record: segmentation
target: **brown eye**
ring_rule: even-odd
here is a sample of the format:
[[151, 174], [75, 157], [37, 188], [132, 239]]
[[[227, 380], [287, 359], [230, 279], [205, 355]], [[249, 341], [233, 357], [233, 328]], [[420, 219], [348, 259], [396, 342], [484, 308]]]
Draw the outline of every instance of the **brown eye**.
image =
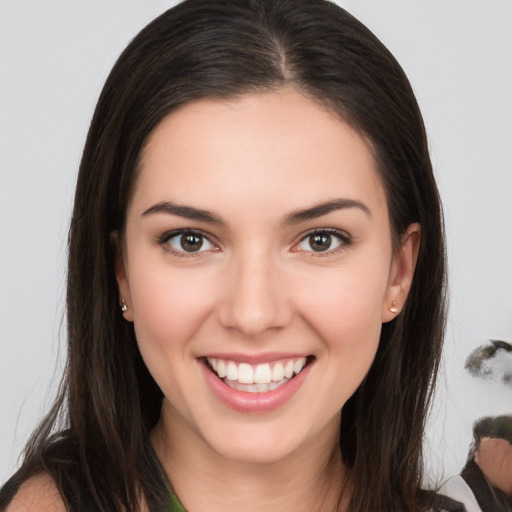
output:
[[181, 248], [187, 252], [193, 252], [197, 251], [202, 247], [203, 243], [203, 237], [194, 233], [189, 234], [184, 234], [180, 236], [180, 242]]
[[309, 237], [309, 244], [312, 250], [318, 252], [325, 251], [331, 248], [332, 240], [331, 235], [327, 234], [314, 234]]
[[304, 252], [327, 253], [336, 251], [336, 250], [350, 245], [351, 241], [350, 236], [341, 231], [334, 229], [325, 229], [323, 230], [318, 230], [308, 234], [301, 240], [297, 247], [299, 251]]
[[216, 250], [216, 246], [208, 240], [205, 236], [200, 233], [191, 231], [173, 232], [162, 239], [162, 242], [169, 246], [173, 252], [177, 254], [192, 253], [198, 253]]

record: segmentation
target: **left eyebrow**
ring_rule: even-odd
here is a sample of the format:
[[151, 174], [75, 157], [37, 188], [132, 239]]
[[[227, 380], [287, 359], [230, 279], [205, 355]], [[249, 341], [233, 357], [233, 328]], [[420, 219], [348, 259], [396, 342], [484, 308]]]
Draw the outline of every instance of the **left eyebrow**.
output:
[[344, 209], [355, 208], [359, 209], [371, 218], [372, 214], [369, 208], [363, 203], [357, 200], [341, 198], [318, 204], [306, 209], [298, 210], [286, 216], [282, 225], [294, 225], [323, 216], [333, 211]]

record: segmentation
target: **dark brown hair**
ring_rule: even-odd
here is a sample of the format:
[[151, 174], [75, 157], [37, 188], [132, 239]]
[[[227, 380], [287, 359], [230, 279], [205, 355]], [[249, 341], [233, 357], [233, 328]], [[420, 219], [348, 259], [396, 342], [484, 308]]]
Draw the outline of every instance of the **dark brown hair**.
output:
[[503, 439], [512, 444], [512, 415], [502, 415], [500, 416], [494, 416], [482, 417], [475, 422], [473, 426], [474, 444], [471, 451], [473, 452], [479, 448], [482, 438], [492, 438]]
[[431, 165], [422, 117], [409, 82], [393, 56], [367, 28], [336, 4], [321, 0], [186, 0], [154, 20], [133, 40], [117, 61], [104, 87], [93, 118], [81, 162], [69, 238], [67, 309], [68, 325], [68, 362], [58, 400], [29, 442], [22, 467], [4, 489], [4, 500], [30, 475], [46, 470], [53, 476], [71, 510], [136, 511], [142, 492], [152, 510], [158, 510], [166, 492], [148, 434], [159, 418], [162, 394], [141, 360], [132, 325], [124, 321], [119, 308], [111, 232], [122, 229], [141, 151], [149, 135], [164, 117], [183, 104], [199, 98], [230, 98], [252, 92], [271, 91], [288, 84], [329, 109], [369, 139], [387, 195], [392, 233], [396, 244], [411, 222], [421, 223], [421, 245], [413, 285], [401, 315], [384, 325], [376, 358], [365, 380], [343, 409], [340, 446], [355, 487], [350, 510], [377, 512], [427, 510], [430, 497], [421, 491], [423, 434], [425, 418], [439, 362], [445, 319], [445, 261], [441, 207]]

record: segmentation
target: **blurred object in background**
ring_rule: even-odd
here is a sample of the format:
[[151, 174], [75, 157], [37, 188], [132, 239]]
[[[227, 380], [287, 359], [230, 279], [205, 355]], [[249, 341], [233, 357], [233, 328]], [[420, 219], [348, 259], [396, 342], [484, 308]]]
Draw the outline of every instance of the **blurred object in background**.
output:
[[466, 508], [467, 512], [508, 512], [512, 510], [512, 416], [501, 416], [480, 418], [473, 426], [474, 442], [470, 448], [467, 462], [459, 475], [452, 476], [441, 487], [440, 492], [463, 503]]
[[489, 344], [480, 346], [471, 353], [466, 360], [465, 367], [471, 375], [485, 379], [492, 379], [503, 383], [512, 387], [512, 345], [504, 341], [496, 340], [490, 340]]

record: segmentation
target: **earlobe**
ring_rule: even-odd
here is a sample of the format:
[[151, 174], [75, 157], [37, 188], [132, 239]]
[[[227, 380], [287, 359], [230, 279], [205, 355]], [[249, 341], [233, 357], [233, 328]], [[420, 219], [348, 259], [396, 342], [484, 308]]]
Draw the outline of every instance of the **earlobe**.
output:
[[118, 284], [119, 298], [119, 304], [122, 315], [128, 321], [133, 321], [133, 309], [131, 306], [131, 298], [129, 285], [126, 273], [126, 264], [123, 257], [122, 242], [120, 239], [119, 232], [115, 231], [110, 234], [111, 243], [113, 248], [116, 279]]
[[388, 288], [384, 299], [382, 311], [382, 323], [391, 321], [399, 315], [405, 303], [412, 284], [419, 251], [421, 235], [421, 226], [417, 223], [413, 223], [408, 228], [402, 237], [400, 246], [396, 249], [391, 268], [389, 278]]

